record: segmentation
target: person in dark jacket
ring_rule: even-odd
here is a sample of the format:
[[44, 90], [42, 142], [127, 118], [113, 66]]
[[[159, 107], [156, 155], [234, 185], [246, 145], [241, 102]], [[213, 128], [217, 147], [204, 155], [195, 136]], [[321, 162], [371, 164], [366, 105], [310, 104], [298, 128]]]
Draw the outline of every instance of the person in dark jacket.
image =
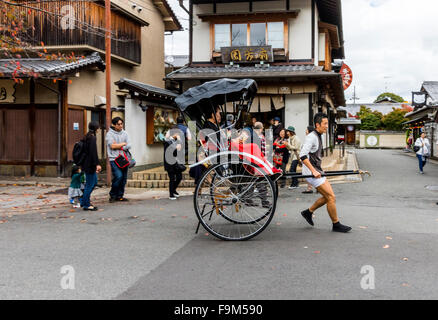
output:
[[182, 160], [177, 158], [177, 152], [182, 149], [182, 139], [180, 135], [175, 129], [170, 129], [170, 133], [165, 135], [167, 136], [164, 142], [164, 168], [167, 172], [169, 177], [169, 200], [176, 200], [179, 196], [177, 189], [179, 185], [182, 180], [181, 162]]
[[274, 123], [272, 128], [273, 132], [273, 137], [274, 141], [278, 138], [280, 137], [280, 133], [284, 128], [283, 123], [282, 125], [280, 117], [275, 117], [274, 119]]
[[90, 204], [90, 197], [92, 192], [97, 184], [97, 173], [101, 172], [101, 167], [99, 163], [96, 140], [96, 133], [99, 128], [99, 123], [93, 121], [88, 124], [89, 131], [84, 138], [85, 142], [85, 154], [86, 154], [84, 162], [82, 165], [82, 171], [85, 172], [86, 180], [85, 187], [83, 195], [81, 199], [81, 207], [83, 207], [83, 210], [96, 211], [98, 208]]

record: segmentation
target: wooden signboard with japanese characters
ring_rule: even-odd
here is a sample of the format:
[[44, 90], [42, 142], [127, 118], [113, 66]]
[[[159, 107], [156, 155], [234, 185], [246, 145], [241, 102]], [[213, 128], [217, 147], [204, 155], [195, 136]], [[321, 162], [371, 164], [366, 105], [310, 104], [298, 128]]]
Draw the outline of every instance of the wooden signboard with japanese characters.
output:
[[0, 80], [0, 104], [3, 103], [14, 103], [15, 101], [15, 82], [12, 80]]
[[274, 58], [272, 46], [245, 46], [241, 47], [221, 47], [222, 61], [224, 63], [231, 63], [229, 62], [238, 63], [246, 63], [269, 62], [273, 62]]

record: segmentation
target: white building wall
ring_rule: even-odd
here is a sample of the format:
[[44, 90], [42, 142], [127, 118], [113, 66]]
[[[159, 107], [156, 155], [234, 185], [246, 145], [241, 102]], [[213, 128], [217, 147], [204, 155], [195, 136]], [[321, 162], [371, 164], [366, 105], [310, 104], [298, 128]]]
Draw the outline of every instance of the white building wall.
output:
[[309, 111], [309, 94], [293, 94], [291, 95], [286, 95], [285, 102], [285, 121], [284, 123], [285, 127], [294, 126], [296, 130], [297, 135], [303, 143], [306, 137], [305, 132], [308, 125]]
[[319, 44], [318, 57], [318, 61], [325, 61], [325, 44], [326, 34], [324, 33], [320, 33], [319, 36]]
[[319, 63], [318, 59], [319, 53], [319, 14], [317, 5], [315, 3], [315, 28], [314, 33], [315, 31], [314, 37], [315, 41], [314, 54], [314, 63], [317, 67]]
[[192, 50], [193, 56], [193, 62], [206, 62], [210, 61], [212, 48], [210, 48], [210, 24], [207, 22], [203, 22], [199, 19], [197, 15], [200, 14], [213, 13], [213, 4], [206, 4], [204, 5], [199, 5], [193, 6], [193, 46]]
[[289, 19], [289, 56], [291, 60], [302, 59], [312, 59], [312, 46], [311, 44], [312, 28], [311, 0], [290, 0], [290, 10], [298, 9], [300, 11], [297, 17], [293, 19]]
[[163, 145], [161, 144], [147, 145], [146, 141], [146, 112], [143, 112], [138, 106], [140, 101], [132, 99], [125, 99], [125, 128], [130, 138], [132, 147], [131, 152], [138, 166], [141, 165], [154, 164], [163, 162]]

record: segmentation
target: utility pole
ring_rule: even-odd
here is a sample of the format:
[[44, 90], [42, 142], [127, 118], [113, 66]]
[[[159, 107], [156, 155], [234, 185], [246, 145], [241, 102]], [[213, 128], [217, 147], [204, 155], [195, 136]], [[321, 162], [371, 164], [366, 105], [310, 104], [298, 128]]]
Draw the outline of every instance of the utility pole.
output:
[[360, 100], [359, 96], [358, 98], [356, 94], [355, 86], [354, 85], [354, 90], [352, 98], [349, 99], [352, 100], [353, 100], [354, 104], [356, 104], [356, 100]]
[[[108, 132], [110, 127], [111, 119], [111, 0], [105, 0], [105, 57], [106, 67], [105, 71], [106, 75], [106, 132]], [[111, 168], [108, 156], [106, 158], [107, 186], [111, 185]]]

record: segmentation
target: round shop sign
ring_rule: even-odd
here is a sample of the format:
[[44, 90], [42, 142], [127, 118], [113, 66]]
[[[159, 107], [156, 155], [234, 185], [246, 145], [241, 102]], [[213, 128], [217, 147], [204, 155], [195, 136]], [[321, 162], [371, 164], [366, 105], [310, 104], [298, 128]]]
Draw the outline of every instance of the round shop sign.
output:
[[354, 131], [354, 126], [353, 125], [349, 125], [347, 128], [348, 131], [350, 132]]
[[373, 147], [377, 146], [378, 142], [378, 140], [376, 136], [368, 136], [366, 140], [367, 141], [367, 145], [371, 147]]

